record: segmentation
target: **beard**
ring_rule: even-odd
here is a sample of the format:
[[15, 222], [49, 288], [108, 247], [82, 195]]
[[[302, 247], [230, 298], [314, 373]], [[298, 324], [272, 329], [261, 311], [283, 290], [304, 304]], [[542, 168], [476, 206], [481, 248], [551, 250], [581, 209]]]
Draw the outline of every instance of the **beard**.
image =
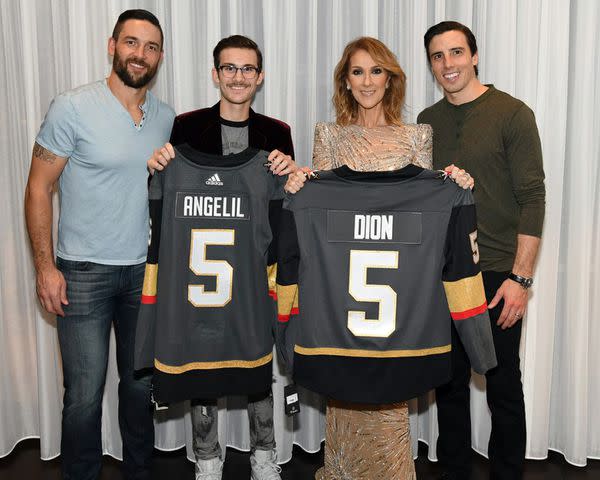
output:
[[[153, 79], [157, 72], [158, 67], [158, 63], [153, 67], [144, 61], [140, 59], [133, 57], [126, 60], [123, 60], [116, 51], [113, 58], [113, 70], [125, 85], [129, 87], [138, 89], [144, 87]], [[133, 74], [127, 70], [128, 63], [134, 63], [146, 67], [146, 73], [138, 75]]]

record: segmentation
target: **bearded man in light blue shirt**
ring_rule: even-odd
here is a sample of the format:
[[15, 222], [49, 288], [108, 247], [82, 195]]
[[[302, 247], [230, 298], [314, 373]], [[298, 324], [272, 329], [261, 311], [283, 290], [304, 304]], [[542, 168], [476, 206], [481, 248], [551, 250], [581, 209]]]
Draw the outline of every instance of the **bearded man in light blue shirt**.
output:
[[[144, 10], [128, 10], [120, 15], [108, 44], [108, 52], [113, 58], [113, 66], [108, 78], [60, 94], [52, 102], [36, 139], [25, 197], [26, 217], [37, 276], [37, 294], [44, 309], [57, 315], [57, 327], [64, 373], [64, 398], [61, 447], [63, 478], [98, 479], [102, 465], [101, 415], [111, 324], [115, 327], [119, 376], [119, 421], [123, 442], [124, 473], [126, 478], [149, 478], [154, 439], [149, 378], [134, 375], [133, 362], [135, 331], [142, 287], [148, 236], [148, 215], [146, 159], [169, 138], [175, 112], [147, 90], [163, 56], [163, 34], [157, 17]], [[55, 263], [52, 236], [52, 190], [59, 181], [60, 209], [56, 258]]]

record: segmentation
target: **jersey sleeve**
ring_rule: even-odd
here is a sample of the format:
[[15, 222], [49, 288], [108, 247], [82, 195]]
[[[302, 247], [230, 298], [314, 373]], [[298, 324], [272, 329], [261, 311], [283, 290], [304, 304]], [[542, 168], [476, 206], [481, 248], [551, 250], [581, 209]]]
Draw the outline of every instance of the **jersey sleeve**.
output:
[[[267, 271], [269, 287], [269, 294], [273, 299], [277, 299], [276, 284], [277, 263], [279, 228], [283, 200], [285, 193], [283, 188], [287, 179], [287, 176], [279, 176], [275, 177], [275, 186], [269, 204], [269, 222], [272, 234], [272, 240], [268, 251], [267, 266]], [[277, 148], [285, 154], [295, 158], [293, 142], [289, 125], [284, 124], [284, 132], [279, 136], [279, 144]]]
[[484, 373], [497, 364], [483, 282], [479, 264], [479, 253], [477, 244], [476, 211], [470, 191], [461, 191], [459, 195], [460, 201], [453, 208], [449, 222], [445, 248], [445, 264], [443, 272], [443, 283], [452, 319], [470, 360], [472, 368], [478, 373]]
[[284, 187], [287, 176], [276, 176], [273, 181], [269, 204], [269, 222], [272, 234], [272, 239], [269, 247], [267, 263], [271, 269], [277, 263], [279, 229], [283, 199], [285, 194]]
[[289, 204], [286, 200], [281, 211], [281, 215], [278, 233], [279, 238], [278, 247], [276, 286], [277, 305], [278, 311], [277, 324], [275, 328], [275, 335], [277, 350], [280, 356], [284, 361], [288, 372], [292, 372], [293, 352], [294, 341], [288, 330], [290, 319], [299, 313], [298, 294], [298, 281], [300, 254], [295, 220], [293, 212], [288, 208]]
[[150, 237], [142, 291], [142, 295], [136, 331], [135, 352], [135, 369], [150, 368], [154, 366], [154, 351], [157, 310], [157, 298], [158, 262], [161, 231], [163, 198], [162, 188], [164, 172], [156, 172], [150, 183], [149, 191]]

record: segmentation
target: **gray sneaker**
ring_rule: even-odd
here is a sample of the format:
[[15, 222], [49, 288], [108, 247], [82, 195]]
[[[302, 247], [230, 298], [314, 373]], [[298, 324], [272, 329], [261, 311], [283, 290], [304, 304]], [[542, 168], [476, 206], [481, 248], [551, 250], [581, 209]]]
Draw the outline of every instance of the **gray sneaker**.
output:
[[282, 480], [279, 474], [282, 468], [278, 466], [276, 462], [276, 452], [273, 450], [255, 450], [250, 457], [251, 467], [251, 480]]
[[195, 469], [195, 480], [222, 480], [223, 462], [220, 457], [216, 457], [211, 459], [205, 460], [196, 460]]

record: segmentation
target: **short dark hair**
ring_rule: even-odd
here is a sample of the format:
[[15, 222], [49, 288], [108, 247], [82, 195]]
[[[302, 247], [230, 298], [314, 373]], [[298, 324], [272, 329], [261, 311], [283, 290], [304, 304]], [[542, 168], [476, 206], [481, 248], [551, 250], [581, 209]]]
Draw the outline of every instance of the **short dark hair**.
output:
[[262, 61], [263, 63], [262, 53], [257, 44], [249, 38], [242, 35], [233, 35], [222, 39], [218, 42], [213, 51], [214, 69], [218, 69], [220, 65], [220, 54], [224, 49], [231, 48], [249, 49], [254, 50], [257, 56], [257, 65], [259, 72], [262, 71]]
[[[434, 36], [442, 34], [449, 31], [459, 31], [464, 34], [472, 56], [476, 54], [478, 50], [476, 39], [472, 31], [467, 26], [455, 21], [443, 21], [429, 28], [424, 36], [424, 44], [428, 61], [431, 65], [431, 61], [429, 53], [429, 46]], [[476, 76], [478, 75], [478, 68], [476, 64], [474, 68]]]
[[161, 51], [164, 43], [164, 35], [159, 21], [155, 15], [148, 11], [143, 9], [131, 9], [125, 11], [120, 14], [113, 30], [112, 37], [115, 41], [117, 41], [125, 22], [129, 20], [140, 20], [147, 21], [158, 28], [161, 38]]

